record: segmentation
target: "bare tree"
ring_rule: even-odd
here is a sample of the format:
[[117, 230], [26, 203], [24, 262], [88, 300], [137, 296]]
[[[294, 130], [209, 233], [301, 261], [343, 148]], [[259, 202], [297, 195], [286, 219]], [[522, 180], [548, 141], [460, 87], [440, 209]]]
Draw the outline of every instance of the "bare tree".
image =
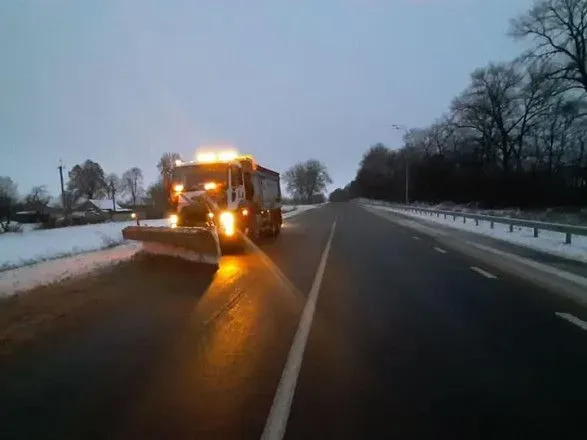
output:
[[324, 164], [315, 159], [311, 159], [304, 162], [300, 162], [289, 169], [285, 172], [284, 177], [286, 184], [287, 191], [299, 200], [303, 200], [307, 203], [312, 203], [315, 196], [323, 194], [328, 184], [333, 183]]
[[106, 176], [105, 183], [106, 181], [106, 194], [108, 198], [112, 199], [118, 196], [122, 195], [123, 190], [124, 190], [121, 179], [116, 173], [111, 173]]
[[135, 206], [139, 200], [143, 197], [144, 193], [143, 182], [143, 177], [142, 170], [137, 167], [133, 167], [123, 173], [122, 178], [122, 185], [125, 189], [129, 196], [133, 206]]
[[45, 208], [49, 203], [51, 199], [51, 197], [47, 189], [46, 185], [42, 185], [33, 187], [29, 194], [25, 196], [24, 202], [27, 208], [28, 209], [32, 209], [38, 211], [42, 214]]
[[171, 177], [172, 170], [175, 166], [176, 162], [181, 159], [178, 153], [171, 152], [167, 152], [162, 155], [157, 165], [160, 175], [164, 182], [168, 181]]
[[570, 88], [579, 88], [587, 93], [587, 2], [583, 0], [541, 0], [535, 4], [533, 8], [524, 14], [512, 20], [510, 34], [516, 38], [531, 38], [535, 45], [528, 55], [538, 59], [543, 63], [551, 66], [549, 74], [551, 77], [568, 83]]

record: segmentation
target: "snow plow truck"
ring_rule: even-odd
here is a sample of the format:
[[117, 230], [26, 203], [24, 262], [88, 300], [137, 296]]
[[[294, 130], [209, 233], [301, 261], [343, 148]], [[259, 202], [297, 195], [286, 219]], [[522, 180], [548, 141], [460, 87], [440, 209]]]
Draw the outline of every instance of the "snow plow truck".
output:
[[130, 226], [122, 230], [123, 238], [142, 242], [144, 251], [148, 253], [171, 255], [217, 266], [223, 249], [244, 247], [249, 240], [254, 242], [262, 236], [278, 236], [282, 225], [280, 174], [258, 165], [252, 155], [239, 155], [234, 151], [198, 153], [195, 161], [187, 162], [177, 161], [166, 183], [172, 208], [166, 227], [141, 226], [137, 220], [137, 226]]

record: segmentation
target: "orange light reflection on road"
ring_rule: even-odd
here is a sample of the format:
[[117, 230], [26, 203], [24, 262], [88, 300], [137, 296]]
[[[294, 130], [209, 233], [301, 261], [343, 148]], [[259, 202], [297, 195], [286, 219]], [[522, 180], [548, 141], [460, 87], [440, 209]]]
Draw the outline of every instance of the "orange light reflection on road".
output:
[[[222, 378], [222, 391], [229, 392], [233, 389], [242, 388], [247, 380], [259, 368], [260, 356], [254, 355], [260, 340], [259, 336], [263, 328], [263, 314], [267, 314], [267, 304], [263, 304], [261, 292], [272, 287], [266, 285], [267, 281], [275, 283], [274, 276], [258, 276], [257, 274], [266, 272], [258, 260], [249, 255], [240, 255], [235, 257], [224, 257], [221, 261], [220, 267], [207, 294], [218, 295], [217, 301], [222, 301], [222, 305], [216, 304], [216, 312], [208, 324], [206, 351], [206, 359], [208, 379], [215, 377]], [[213, 300], [212, 296], [207, 299]]]

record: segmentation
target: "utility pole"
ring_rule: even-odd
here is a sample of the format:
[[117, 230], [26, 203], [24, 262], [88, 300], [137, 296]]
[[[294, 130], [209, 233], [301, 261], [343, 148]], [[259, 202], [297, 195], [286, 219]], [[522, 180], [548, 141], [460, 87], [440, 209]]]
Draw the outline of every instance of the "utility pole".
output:
[[[405, 204], [409, 204], [409, 162], [407, 154], [407, 149], [405, 149], [404, 160], [405, 158]], [[407, 135], [408, 129], [405, 125], [396, 124], [392, 124], [392, 129], [399, 130], [403, 131], [404, 135]]]
[[61, 191], [62, 205], [64, 212], [66, 211], [65, 194], [64, 186], [63, 171], [63, 166], [61, 160], [60, 163], [58, 167], [60, 176]]
[[116, 200], [115, 202], [116, 189], [112, 180], [110, 183], [110, 189], [112, 197], [113, 212], [117, 211], [116, 210]]

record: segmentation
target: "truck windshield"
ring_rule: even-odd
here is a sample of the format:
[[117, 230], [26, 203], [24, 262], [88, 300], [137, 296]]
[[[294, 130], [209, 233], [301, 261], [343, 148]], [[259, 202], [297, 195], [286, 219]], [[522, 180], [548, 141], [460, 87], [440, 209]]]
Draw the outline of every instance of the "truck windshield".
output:
[[208, 182], [215, 182], [219, 184], [227, 183], [228, 179], [228, 168], [227, 164], [200, 164], [198, 165], [181, 166], [174, 169], [173, 174], [173, 182], [182, 183], [187, 189], [195, 187]]

